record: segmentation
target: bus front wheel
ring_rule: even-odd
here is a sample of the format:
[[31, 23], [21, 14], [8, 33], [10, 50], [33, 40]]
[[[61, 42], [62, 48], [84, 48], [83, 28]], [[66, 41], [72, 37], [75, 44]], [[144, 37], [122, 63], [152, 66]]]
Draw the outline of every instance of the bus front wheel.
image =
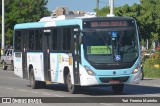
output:
[[124, 84], [114, 84], [116, 85], [112, 85], [112, 89], [114, 93], [122, 93], [124, 86]]
[[38, 81], [35, 81], [35, 79], [33, 69], [32, 69], [30, 73], [30, 84], [33, 89], [37, 89], [39, 86]]
[[77, 86], [72, 84], [71, 81], [71, 77], [69, 73], [68, 73], [66, 77], [67, 77], [66, 80], [66, 82], [69, 93], [74, 94], [77, 92]]

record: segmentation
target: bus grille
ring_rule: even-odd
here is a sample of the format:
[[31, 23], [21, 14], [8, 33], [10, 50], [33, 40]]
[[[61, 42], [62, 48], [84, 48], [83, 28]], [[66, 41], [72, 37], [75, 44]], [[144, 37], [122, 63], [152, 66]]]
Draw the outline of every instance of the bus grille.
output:
[[98, 79], [103, 83], [109, 83], [110, 80], [119, 80], [121, 82], [126, 82], [129, 78], [129, 76], [124, 76], [126, 77], [119, 77], [114, 78], [112, 77], [110, 78], [102, 77]]

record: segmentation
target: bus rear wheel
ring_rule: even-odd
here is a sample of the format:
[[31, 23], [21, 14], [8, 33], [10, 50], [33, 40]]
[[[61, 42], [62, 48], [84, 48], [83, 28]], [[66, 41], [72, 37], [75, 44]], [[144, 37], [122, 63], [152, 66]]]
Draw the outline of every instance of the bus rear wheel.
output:
[[73, 94], [77, 93], [77, 88], [78, 86], [72, 84], [71, 81], [71, 77], [69, 73], [68, 73], [66, 77], [66, 82], [69, 93]]
[[30, 73], [30, 84], [33, 89], [35, 89], [39, 88], [39, 84], [37, 80], [36, 82], [35, 79], [33, 69], [32, 69]]
[[124, 86], [124, 84], [114, 84], [116, 85], [112, 85], [112, 89], [114, 93], [122, 93]]

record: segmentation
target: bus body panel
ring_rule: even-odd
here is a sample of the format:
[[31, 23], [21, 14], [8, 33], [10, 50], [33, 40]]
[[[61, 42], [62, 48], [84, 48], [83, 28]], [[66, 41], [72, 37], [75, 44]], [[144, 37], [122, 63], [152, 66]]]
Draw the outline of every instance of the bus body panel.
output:
[[133, 73], [128, 82], [128, 83], [133, 84], [139, 84], [141, 80], [140, 77], [141, 72], [139, 71], [138, 73], [134, 74]]
[[39, 53], [29, 52], [27, 54], [27, 61], [28, 71], [31, 64], [32, 65], [35, 77], [35, 80], [40, 81], [45, 81], [44, 78], [44, 73], [43, 69], [44, 71], [43, 62], [43, 53], [37, 52]]
[[[127, 83], [136, 84], [140, 83], [140, 70], [138, 73], [134, 74], [130, 73], [131, 74], [122, 74], [112, 75], [114, 74], [110, 75], [104, 75], [106, 74], [102, 75], [95, 75], [97, 76], [88, 75], [88, 74], [83, 66], [79, 65], [81, 66], [80, 69], [80, 76], [81, 86], [87, 86], [102, 85], [110, 85], [109, 80], [105, 82], [103, 82], [100, 80], [101, 78], [106, 79], [104, 78], [109, 79], [123, 79], [127, 77], [128, 77], [126, 81], [125, 79], [125, 82], [120, 82], [123, 83]], [[98, 71], [103, 73], [104, 72], [109, 70], [96, 70]], [[121, 70], [113, 70], [116, 71], [120, 71], [124, 72]], [[131, 72], [133, 71], [129, 69], [125, 69], [131, 71]], [[94, 73], [95, 71], [94, 69], [94, 71], [92, 70]]]
[[65, 71], [64, 69], [65, 67], [68, 68], [70, 73], [71, 77], [72, 84], [74, 84], [73, 76], [72, 72], [73, 74], [73, 66], [71, 65], [69, 65], [69, 55], [66, 53], [50, 53], [50, 59], [51, 73], [51, 81], [53, 82], [60, 83], [64, 83], [64, 71]]
[[14, 52], [14, 73], [21, 78], [23, 78], [22, 64], [22, 53], [20, 52]]
[[58, 80], [58, 73], [59, 67], [58, 69], [59, 65], [58, 67], [59, 63], [58, 65], [59, 61], [58, 63], [59, 60], [57, 55], [52, 53], [50, 53], [50, 60], [51, 74], [51, 81], [53, 82], [57, 82]]
[[[110, 84], [108, 83], [104, 83], [99, 79], [102, 78], [111, 78], [109, 79], [128, 77], [127, 81], [123, 82], [124, 83], [129, 83], [136, 84], [140, 82], [140, 73], [141, 69], [140, 64], [140, 58], [137, 59], [137, 60], [131, 68], [121, 69], [111, 69], [113, 70], [106, 69], [104, 70], [96, 69], [88, 63], [88, 62], [85, 58], [84, 56], [83, 45], [81, 45], [81, 55], [82, 53], [81, 57], [82, 63], [80, 70], [82, 79], [81, 77], [80, 80], [81, 78], [81, 85], [86, 86], [98, 85], [105, 84]], [[84, 66], [86, 66], [90, 68], [96, 75], [94, 76], [88, 75], [85, 70]], [[138, 73], [134, 74], [133, 73], [133, 72], [136, 67], [138, 67]], [[83, 77], [87, 78], [84, 81]], [[113, 74], [114, 71], [117, 74]], [[92, 84], [91, 82], [92, 80]]]
[[88, 75], [88, 74], [85, 69], [84, 66], [83, 66], [80, 64], [79, 63], [80, 69], [80, 85], [83, 86], [88, 86], [99, 85], [99, 83], [96, 78], [95, 76]]

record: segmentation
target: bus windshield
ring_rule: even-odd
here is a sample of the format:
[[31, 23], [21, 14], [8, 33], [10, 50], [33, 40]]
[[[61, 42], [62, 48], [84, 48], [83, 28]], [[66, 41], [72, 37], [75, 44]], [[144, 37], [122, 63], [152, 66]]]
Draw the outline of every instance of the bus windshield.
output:
[[137, 34], [135, 28], [128, 28], [123, 29], [117, 28], [111, 29], [97, 29], [85, 31], [83, 33], [83, 41], [85, 57], [89, 62], [98, 64], [99, 63], [107, 63], [111, 64], [114, 63], [127, 62], [131, 62], [138, 58], [138, 43]]

